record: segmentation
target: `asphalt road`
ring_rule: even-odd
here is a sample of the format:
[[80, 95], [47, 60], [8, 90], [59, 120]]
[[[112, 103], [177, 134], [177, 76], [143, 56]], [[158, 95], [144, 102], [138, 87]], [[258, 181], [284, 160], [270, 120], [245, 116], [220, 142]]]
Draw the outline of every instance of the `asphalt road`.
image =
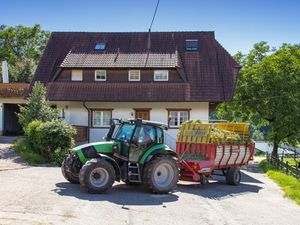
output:
[[87, 224], [91, 225], [96, 224], [114, 224], [118, 225], [129, 224], [144, 225], [142, 224], [181, 225], [185, 224], [238, 225], [248, 224], [253, 225], [268, 224], [296, 225], [300, 224], [300, 207], [290, 200], [284, 197], [282, 192], [274, 182], [269, 179], [254, 165], [248, 166], [243, 172], [241, 186], [229, 186], [225, 184], [222, 177], [217, 180], [213, 180], [206, 186], [185, 182], [180, 182], [176, 191], [168, 195], [154, 195], [149, 193], [142, 187], [131, 187], [121, 183], [115, 183], [114, 187], [108, 194], [98, 195], [87, 194], [80, 186], [66, 182], [62, 176], [59, 167], [32, 167], [27, 165], [9, 148], [9, 144], [0, 144], [0, 224]]

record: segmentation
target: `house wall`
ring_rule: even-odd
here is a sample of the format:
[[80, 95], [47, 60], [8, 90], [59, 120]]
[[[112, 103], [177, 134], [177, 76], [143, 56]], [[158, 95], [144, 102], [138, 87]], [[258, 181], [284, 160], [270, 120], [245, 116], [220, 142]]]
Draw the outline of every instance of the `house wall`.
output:
[[[106, 81], [103, 82], [129, 82], [128, 79], [128, 69], [106, 69]], [[143, 69], [141, 70], [140, 71], [141, 81], [138, 82], [153, 82], [154, 80], [154, 70], [152, 69]], [[102, 82], [100, 81], [95, 81], [95, 70], [98, 70], [96, 69], [83, 69], [83, 81], [81, 82]], [[63, 69], [56, 81], [71, 81], [71, 73], [72, 69]], [[177, 70], [173, 69], [169, 69], [169, 82], [182, 82], [182, 80], [180, 76], [177, 71]], [[163, 69], [161, 70], [165, 70], [167, 69]]]
[[[99, 103], [95, 102], [90, 102], [85, 105], [91, 109], [112, 109], [112, 117], [126, 119], [134, 117], [134, 108], [151, 108], [150, 113], [150, 120], [156, 121], [168, 124], [168, 113], [167, 109], [171, 108], [182, 109], [190, 109], [190, 119], [208, 120], [209, 112], [209, 102], [198, 103], [194, 102], [188, 103], [163, 103], [165, 102], [157, 103], [144, 103], [108, 102]], [[88, 113], [82, 102], [56, 102], [57, 107], [61, 110], [64, 109], [65, 117], [65, 121], [73, 125], [88, 126]], [[89, 133], [91, 142], [101, 141], [104, 136], [109, 130], [105, 128], [91, 128]], [[166, 133], [166, 142], [171, 148], [175, 149], [175, 141], [178, 129], [169, 129]]]

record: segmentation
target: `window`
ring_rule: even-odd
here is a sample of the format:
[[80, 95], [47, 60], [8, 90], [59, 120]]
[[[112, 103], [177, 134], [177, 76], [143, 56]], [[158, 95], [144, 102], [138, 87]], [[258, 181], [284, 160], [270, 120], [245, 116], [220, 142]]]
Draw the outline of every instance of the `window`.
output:
[[96, 70], [95, 73], [95, 81], [106, 81], [106, 70]]
[[186, 51], [197, 51], [198, 49], [198, 40], [186, 40]]
[[72, 70], [71, 75], [71, 80], [74, 81], [82, 81], [83, 79], [83, 74], [82, 70]]
[[154, 81], [168, 81], [168, 70], [155, 70], [154, 73]]
[[176, 111], [172, 111], [170, 110], [168, 114], [169, 123], [169, 127], [180, 127], [181, 124], [186, 121], [189, 120], [189, 112], [188, 110]]
[[129, 81], [140, 81], [140, 71], [138, 70], [130, 70], [129, 73]]
[[93, 127], [108, 127], [110, 126], [111, 116], [111, 111], [107, 110], [103, 111], [97, 110], [92, 112], [92, 123]]
[[95, 50], [99, 51], [104, 50], [105, 50], [106, 46], [106, 43], [97, 43], [95, 46]]

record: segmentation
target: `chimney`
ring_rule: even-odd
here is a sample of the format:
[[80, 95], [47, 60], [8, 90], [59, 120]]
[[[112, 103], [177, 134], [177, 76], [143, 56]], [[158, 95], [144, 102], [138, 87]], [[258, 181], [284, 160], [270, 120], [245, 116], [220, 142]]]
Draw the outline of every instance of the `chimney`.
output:
[[149, 53], [151, 50], [151, 29], [149, 29], [148, 36], [148, 38], [147, 49]]
[[6, 61], [2, 61], [2, 79], [3, 83], [9, 83], [8, 72], [7, 62]]

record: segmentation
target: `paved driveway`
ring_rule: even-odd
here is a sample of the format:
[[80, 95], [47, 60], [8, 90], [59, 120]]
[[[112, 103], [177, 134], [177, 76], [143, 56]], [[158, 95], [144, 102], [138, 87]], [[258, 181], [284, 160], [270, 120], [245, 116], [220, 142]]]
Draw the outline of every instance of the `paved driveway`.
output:
[[10, 150], [8, 144], [1, 144], [0, 149], [0, 224], [102, 224], [135, 224], [140, 225], [144, 224], [177, 225], [189, 224], [238, 225], [247, 224], [251, 225], [268, 224], [296, 225], [300, 223], [300, 207], [290, 200], [283, 197], [283, 192], [254, 165], [250, 166], [243, 171], [243, 177], [241, 186], [227, 186], [221, 178], [212, 181], [206, 186], [185, 182], [180, 182], [177, 191], [168, 195], [155, 195], [148, 193], [141, 187], [130, 187], [122, 183], [116, 183], [110, 193], [102, 195], [93, 195], [85, 193], [80, 186], [66, 182], [62, 176], [59, 167], [34, 167], [28, 166]]

